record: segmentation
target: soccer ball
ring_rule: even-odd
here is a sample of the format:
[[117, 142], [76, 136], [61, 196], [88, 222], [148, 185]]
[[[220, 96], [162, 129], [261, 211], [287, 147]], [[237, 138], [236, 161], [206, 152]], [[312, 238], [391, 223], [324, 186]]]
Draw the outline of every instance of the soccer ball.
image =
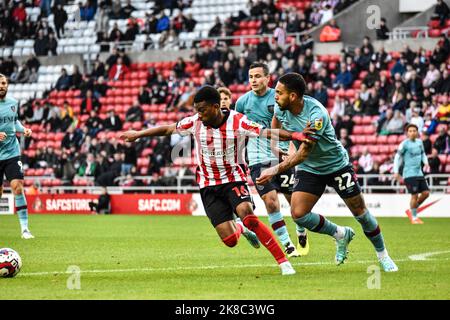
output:
[[4, 277], [4, 278], [16, 276], [19, 272], [22, 266], [21, 258], [18, 253], [14, 250], [9, 248], [0, 248], [0, 277]]

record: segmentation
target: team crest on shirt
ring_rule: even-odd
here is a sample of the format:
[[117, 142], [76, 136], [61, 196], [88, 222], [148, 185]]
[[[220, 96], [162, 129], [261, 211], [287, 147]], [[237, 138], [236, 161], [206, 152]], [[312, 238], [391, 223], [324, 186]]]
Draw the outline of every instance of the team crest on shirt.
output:
[[14, 112], [16, 112], [16, 108], [13, 104], [11, 107], [11, 110]]
[[314, 128], [317, 130], [321, 130], [323, 126], [323, 119], [321, 118], [319, 119], [315, 119], [314, 124]]

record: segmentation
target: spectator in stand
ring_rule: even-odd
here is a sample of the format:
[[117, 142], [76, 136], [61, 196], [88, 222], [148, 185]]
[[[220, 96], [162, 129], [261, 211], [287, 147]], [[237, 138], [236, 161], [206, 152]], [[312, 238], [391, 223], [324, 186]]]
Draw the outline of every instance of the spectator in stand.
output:
[[[123, 37], [123, 33], [122, 32], [119, 28], [117, 23], [114, 23], [113, 27], [110, 32], [109, 37], [109, 41], [112, 42], [118, 42], [122, 41]], [[114, 49], [116, 50], [113, 50], [114, 53], [117, 53], [117, 48]]]
[[97, 111], [95, 109], [91, 109], [89, 116], [90, 115], [85, 124], [88, 129], [88, 134], [92, 137], [96, 137], [97, 133], [103, 130], [104, 125], [102, 120], [98, 115]]
[[211, 28], [208, 33], [208, 37], [217, 37], [221, 35], [222, 25], [222, 24], [219, 17], [217, 15], [215, 19], [215, 24]]
[[109, 14], [110, 14], [109, 18], [112, 19], [116, 20], [117, 19], [122, 19], [122, 8], [120, 0], [113, 0], [112, 6], [110, 11]]
[[80, 141], [81, 141], [82, 137], [79, 131], [74, 128], [76, 127], [72, 126], [69, 126], [66, 133], [63, 138], [61, 143], [61, 147], [64, 149], [69, 150], [73, 147], [77, 148], [78, 149]]
[[386, 134], [390, 135], [391, 134], [402, 134], [406, 121], [404, 117], [400, 111], [398, 110], [393, 111], [393, 115], [391, 119], [388, 116], [390, 110], [389, 109], [386, 115], [387, 118], [385, 124], [387, 125], [382, 130], [381, 135]]
[[423, 83], [422, 83], [424, 88], [428, 88], [432, 86], [436, 83], [437, 83], [440, 77], [440, 73], [439, 71], [434, 64], [431, 63], [424, 79], [423, 78]]
[[49, 33], [47, 42], [48, 44], [48, 50], [51, 56], [57, 56], [57, 49], [58, 43], [53, 32]]
[[328, 97], [327, 88], [323, 85], [322, 81], [318, 81], [315, 86], [314, 95], [313, 97], [319, 101], [326, 109], [327, 107], [328, 101]]
[[96, 7], [92, 2], [92, 0], [87, 0], [85, 5], [83, 5], [80, 1], [79, 6], [79, 13], [81, 21], [89, 21], [93, 20], [96, 12]]
[[136, 11], [136, 8], [131, 4], [131, 0], [127, 0], [126, 6], [122, 7], [122, 15], [121, 13], [122, 19], [127, 19], [131, 17], [131, 13], [134, 11]]
[[450, 16], [450, 10], [447, 4], [442, 0], [437, 0], [437, 2], [436, 6], [434, 10], [434, 15], [440, 22], [440, 28], [445, 27], [446, 21]]
[[394, 111], [397, 110], [404, 114], [408, 105], [408, 100], [405, 98], [403, 93], [401, 92], [399, 92], [396, 101], [392, 107]]
[[67, 129], [73, 125], [74, 121], [74, 115], [73, 108], [69, 105], [68, 101], [64, 101], [62, 111], [61, 109], [60, 115], [61, 119], [60, 126], [62, 132], [66, 131]]
[[437, 150], [439, 154], [450, 154], [450, 127], [446, 133], [446, 131], [445, 127], [440, 127], [438, 137], [437, 137], [433, 146]]
[[131, 42], [135, 40], [137, 34], [139, 34], [139, 26], [136, 21], [129, 21], [127, 25], [127, 28], [124, 35], [123, 36], [122, 40]]
[[351, 87], [353, 81], [353, 77], [351, 73], [347, 68], [346, 64], [342, 64], [340, 68], [340, 72], [337, 75], [333, 83], [333, 89], [344, 88], [342, 89], [347, 89]]
[[404, 98], [406, 95], [406, 91], [401, 80], [397, 80], [396, 82], [395, 80], [394, 86], [391, 90], [388, 97], [388, 101], [393, 104], [394, 104], [401, 99], [399, 98]]
[[186, 32], [193, 32], [197, 23], [197, 21], [193, 18], [192, 13], [189, 13], [185, 18], [183, 22], [183, 30]]
[[441, 162], [439, 156], [438, 150], [434, 148], [433, 148], [431, 152], [431, 154], [428, 158], [428, 161], [430, 169], [430, 174], [437, 174], [441, 173]]
[[380, 20], [380, 24], [379, 28], [376, 29], [377, 40], [385, 40], [389, 39], [389, 34], [388, 36], [389, 30], [386, 25], [386, 20], [385, 18], [381, 18]]
[[375, 84], [375, 82], [380, 80], [380, 74], [375, 65], [373, 62], [370, 62], [369, 67], [368, 73], [367, 74], [363, 81], [363, 82], [368, 88], [372, 88]]
[[27, 12], [26, 14], [25, 6], [23, 2], [19, 2], [17, 6], [14, 9], [12, 13], [12, 17], [16, 23], [22, 22], [22, 23], [26, 21], [27, 17]]
[[139, 121], [139, 122], [143, 121], [143, 111], [140, 105], [138, 100], [136, 100], [133, 104], [127, 111], [125, 117], [125, 121], [130, 122], [135, 122]]
[[129, 71], [129, 69], [124, 63], [123, 65], [123, 60], [120, 56], [117, 60], [116, 64], [114, 64], [111, 68], [108, 73], [108, 76], [109, 80], [115, 81], [119, 80], [123, 80], [125, 76]]
[[449, 73], [448, 69], [446, 69], [442, 72], [442, 76], [439, 80], [435, 85], [435, 89], [436, 93], [441, 94], [449, 94], [450, 90], [450, 80]]
[[406, 88], [412, 95], [417, 97], [420, 98], [422, 97], [423, 93], [422, 79], [417, 75], [417, 71], [413, 69], [411, 72], [410, 78], [407, 82], [406, 84]]
[[165, 15], [164, 11], [162, 11], [157, 23], [156, 28], [157, 33], [160, 33], [164, 31], [168, 31], [170, 28], [170, 19]]
[[119, 116], [115, 114], [114, 110], [110, 110], [108, 113], [108, 117], [104, 120], [104, 126], [106, 130], [117, 131], [121, 130], [122, 128], [122, 122]]
[[367, 147], [365, 147], [362, 149], [362, 153], [358, 160], [359, 165], [363, 168], [364, 173], [368, 173], [372, 170], [373, 166], [373, 160], [372, 156], [369, 152]]
[[77, 172], [77, 176], [82, 177], [88, 176], [93, 177], [94, 177], [98, 175], [98, 164], [95, 159], [94, 155], [92, 153], [88, 153], [85, 160], [83, 161], [79, 167]]
[[100, 76], [94, 84], [93, 89], [94, 98], [95, 96], [98, 100], [101, 96], [102, 97], [106, 96], [107, 90], [110, 88], [106, 82], [103, 76]]
[[346, 128], [341, 128], [340, 131], [339, 139], [342, 144], [349, 154], [351, 153], [350, 150], [353, 145], [353, 143], [349, 136], [348, 131]]
[[16, 77], [15, 83], [25, 83], [29, 82], [30, 73], [31, 73], [25, 61], [24, 62], [23, 61], [20, 70], [19, 68], [17, 79]]
[[92, 110], [96, 111], [97, 112], [99, 111], [101, 106], [99, 101], [97, 99], [93, 94], [92, 90], [88, 90], [87, 89], [85, 98], [82, 101], [80, 108], [80, 113], [83, 114], [90, 114]]
[[47, 38], [44, 37], [44, 32], [41, 30], [39, 30], [37, 39], [35, 39], [34, 46], [34, 51], [37, 57], [38, 56], [48, 56], [49, 46]]
[[53, 9], [54, 18], [54, 22], [56, 33], [58, 39], [61, 39], [65, 32], [64, 31], [65, 25], [68, 20], [68, 16], [62, 4], [63, 3], [57, 3], [55, 7]]
[[330, 114], [332, 118], [336, 115], [340, 117], [342, 117], [345, 113], [347, 102], [344, 98], [342, 98], [338, 95], [336, 95], [334, 101], [333, 107], [330, 113]]
[[55, 85], [56, 90], [68, 90], [71, 86], [71, 77], [67, 74], [67, 70], [64, 68], [62, 68], [61, 71], [61, 75], [58, 79]]
[[397, 61], [391, 70], [391, 74], [392, 78], [394, 78], [395, 74], [399, 73], [401, 76], [406, 70], [406, 65], [407, 61], [406, 60], [402, 55]]

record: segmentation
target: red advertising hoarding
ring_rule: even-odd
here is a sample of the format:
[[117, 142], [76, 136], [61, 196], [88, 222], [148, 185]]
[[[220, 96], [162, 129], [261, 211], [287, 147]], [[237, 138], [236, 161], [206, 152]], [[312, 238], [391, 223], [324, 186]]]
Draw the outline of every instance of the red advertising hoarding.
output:
[[[192, 194], [156, 194], [152, 195], [146, 194], [126, 194], [124, 195], [111, 195], [111, 210], [113, 214], [140, 214], [144, 215], [149, 214], [178, 215], [191, 215], [193, 210], [195, 210], [196, 203], [192, 198]], [[88, 203], [98, 198], [98, 195], [82, 194], [40, 194], [38, 195], [27, 195], [27, 200], [29, 209], [29, 213], [70, 214], [92, 214]]]

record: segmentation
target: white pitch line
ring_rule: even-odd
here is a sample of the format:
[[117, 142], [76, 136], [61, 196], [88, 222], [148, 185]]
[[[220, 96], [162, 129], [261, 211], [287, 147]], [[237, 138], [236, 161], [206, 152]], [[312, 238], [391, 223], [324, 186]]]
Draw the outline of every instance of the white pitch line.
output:
[[448, 253], [450, 253], [450, 251], [439, 251], [435, 252], [428, 252], [420, 254], [412, 255], [409, 256], [409, 260], [410, 259], [414, 261], [421, 261], [428, 260], [427, 258], [431, 256], [436, 255]]
[[[115, 273], [122, 272], [120, 273], [131, 272], [168, 272], [173, 271], [196, 270], [221, 269], [228, 268], [248, 268], [271, 267], [276, 267], [276, 265], [270, 264], [247, 264], [243, 265], [219, 265], [203, 266], [181, 267], [157, 268], [141, 268], [119, 269], [86, 270], [80, 270], [80, 273]], [[19, 273], [17, 277], [35, 276], [46, 275], [50, 275], [73, 274], [73, 272], [63, 271], [52, 271], [48, 272], [41, 272]], [[322, 265], [336, 265], [332, 262], [303, 262], [301, 263], [291, 263], [297, 267], [307, 266]], [[368, 260], [366, 261], [349, 261], [344, 264], [356, 264], [377, 263], [376, 260]], [[410, 259], [398, 259], [394, 262], [403, 262], [410, 261]], [[436, 261], [434, 260], [426, 259], [421, 261]], [[441, 260], [450, 260], [448, 259], [438, 259]]]

